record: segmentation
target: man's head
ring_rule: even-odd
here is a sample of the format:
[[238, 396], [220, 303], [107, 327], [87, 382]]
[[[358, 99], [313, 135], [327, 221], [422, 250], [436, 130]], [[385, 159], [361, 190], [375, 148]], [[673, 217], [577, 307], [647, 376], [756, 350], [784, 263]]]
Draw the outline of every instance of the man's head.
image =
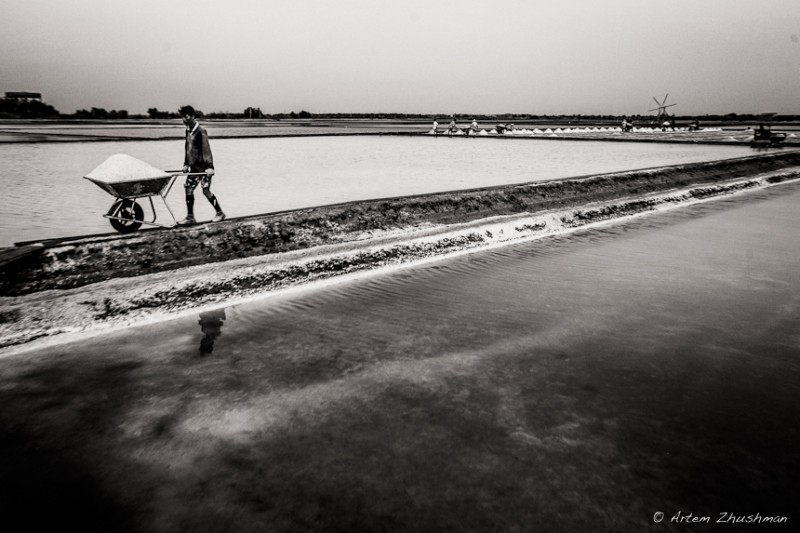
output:
[[185, 125], [189, 127], [193, 126], [196, 120], [196, 112], [194, 108], [190, 105], [186, 105], [179, 108], [179, 113], [181, 116]]

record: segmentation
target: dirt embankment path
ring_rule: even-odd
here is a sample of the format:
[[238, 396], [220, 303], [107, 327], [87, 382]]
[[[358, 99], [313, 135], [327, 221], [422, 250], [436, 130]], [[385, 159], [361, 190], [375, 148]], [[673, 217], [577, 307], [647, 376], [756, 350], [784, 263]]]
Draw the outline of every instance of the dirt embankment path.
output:
[[5, 268], [0, 279], [0, 352], [65, 333], [89, 332], [146, 319], [156, 320], [183, 310], [262, 294], [276, 289], [363, 270], [407, 263], [506, 242], [554, 234], [589, 224], [713, 196], [760, 187], [800, 177], [800, 150], [706, 163], [690, 164], [569, 179], [332, 205], [169, 230], [144, 231], [128, 236], [99, 236], [47, 244], [39, 254]]

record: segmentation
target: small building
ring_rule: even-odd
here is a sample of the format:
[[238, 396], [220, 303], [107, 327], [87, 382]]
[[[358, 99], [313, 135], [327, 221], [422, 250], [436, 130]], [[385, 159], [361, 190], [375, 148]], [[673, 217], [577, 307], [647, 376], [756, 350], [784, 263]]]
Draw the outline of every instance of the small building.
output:
[[10, 100], [14, 100], [22, 102], [37, 101], [42, 102], [42, 97], [41, 93], [27, 92], [5, 92], [5, 99]]

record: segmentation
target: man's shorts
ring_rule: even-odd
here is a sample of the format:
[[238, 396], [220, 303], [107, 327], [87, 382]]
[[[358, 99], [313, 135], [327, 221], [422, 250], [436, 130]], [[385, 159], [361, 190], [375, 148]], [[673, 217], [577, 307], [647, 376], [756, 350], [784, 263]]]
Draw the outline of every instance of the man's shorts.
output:
[[186, 177], [185, 188], [188, 191], [192, 191], [196, 188], [199, 182], [204, 190], [210, 187], [211, 183], [212, 176], [205, 174], [203, 175], [195, 175]]

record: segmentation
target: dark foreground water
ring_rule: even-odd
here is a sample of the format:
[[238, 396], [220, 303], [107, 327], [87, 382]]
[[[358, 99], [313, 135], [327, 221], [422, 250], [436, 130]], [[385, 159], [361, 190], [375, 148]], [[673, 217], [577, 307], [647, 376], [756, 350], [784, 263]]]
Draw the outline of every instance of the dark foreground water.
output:
[[[562, 237], [516, 245], [245, 304], [0, 360], [0, 501], [7, 503], [6, 514], [27, 516], [44, 525], [82, 524], [84, 529], [236, 531], [687, 531], [680, 517], [786, 519], [788, 524], [761, 523], [756, 530], [789, 530], [798, 520], [800, 453], [800, 238], [800, 185], [787, 185]], [[719, 531], [737, 531], [739, 526], [724, 523]]]
[[[212, 188], [229, 217], [244, 216], [342, 202], [526, 182], [753, 155], [747, 146], [726, 146], [524, 140], [364, 136], [236, 139], [211, 139], [217, 171]], [[114, 231], [103, 216], [113, 203], [113, 197], [83, 177], [114, 154], [125, 153], [164, 170], [180, 169], [183, 161], [182, 140], [161, 141], [42, 144], [0, 144], [0, 180], [4, 193], [0, 208], [0, 247], [22, 241]], [[166, 199], [178, 220], [185, 215], [184, 177], [180, 177]], [[199, 220], [209, 220], [215, 212], [197, 189], [195, 209]], [[159, 223], [173, 221], [159, 198], [155, 200]], [[144, 200], [146, 218], [151, 219], [149, 201]]]

